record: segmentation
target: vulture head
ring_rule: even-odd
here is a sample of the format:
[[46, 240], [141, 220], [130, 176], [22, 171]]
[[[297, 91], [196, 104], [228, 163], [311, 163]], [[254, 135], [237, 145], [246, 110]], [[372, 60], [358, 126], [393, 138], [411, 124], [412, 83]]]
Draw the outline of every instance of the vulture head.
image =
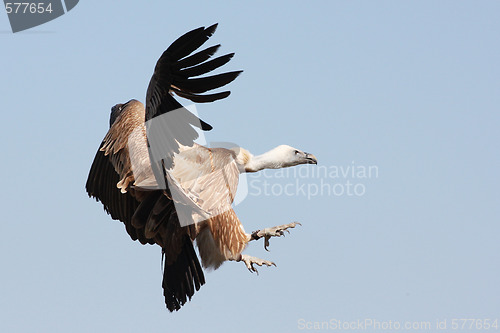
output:
[[265, 169], [277, 169], [295, 166], [302, 164], [317, 164], [317, 158], [312, 154], [308, 153], [287, 145], [281, 145], [261, 155], [253, 156], [247, 152], [247, 157], [243, 159], [244, 161], [244, 168], [246, 172], [256, 172]]
[[281, 168], [294, 166], [304, 164], [317, 164], [317, 158], [312, 154], [308, 153], [287, 145], [281, 145], [268, 152], [276, 156]]

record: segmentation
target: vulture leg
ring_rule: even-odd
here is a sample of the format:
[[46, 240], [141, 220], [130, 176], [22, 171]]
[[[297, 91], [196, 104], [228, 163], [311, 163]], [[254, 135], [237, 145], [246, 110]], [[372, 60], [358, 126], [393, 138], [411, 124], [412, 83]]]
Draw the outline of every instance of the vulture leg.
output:
[[298, 225], [302, 225], [298, 222], [293, 222], [288, 224], [277, 226], [270, 228], [266, 228], [262, 230], [259, 230], [252, 232], [250, 239], [251, 240], [257, 240], [263, 237], [264, 237], [264, 247], [266, 251], [268, 251], [267, 247], [269, 246], [269, 239], [272, 237], [277, 237], [284, 236], [284, 231], [286, 230], [289, 234], [289, 228], [294, 228]]
[[230, 258], [229, 260], [239, 261], [243, 261], [250, 272], [254, 272], [258, 274], [258, 272], [254, 265], [262, 266], [265, 265], [269, 267], [269, 266], [274, 265], [276, 268], [276, 264], [273, 262], [265, 260], [251, 256], [244, 254], [239, 254], [238, 259]]

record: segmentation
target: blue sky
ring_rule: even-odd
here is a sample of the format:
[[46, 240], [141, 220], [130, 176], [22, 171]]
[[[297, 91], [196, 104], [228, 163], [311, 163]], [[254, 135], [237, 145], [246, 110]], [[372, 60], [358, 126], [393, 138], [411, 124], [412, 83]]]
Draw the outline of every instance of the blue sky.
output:
[[[0, 305], [1, 332], [138, 332], [192, 332], [201, 330], [283, 332], [301, 331], [301, 323], [366, 320], [431, 323], [434, 332], [437, 320], [447, 320], [448, 330], [453, 318], [496, 319], [500, 305], [500, 243], [499, 148], [500, 60], [500, 4], [495, 1], [323, 1], [276, 3], [200, 2], [155, 4], [127, 1], [105, 2], [81, 1], [71, 12], [44, 25], [12, 35], [6, 14], [0, 14], [2, 124], [2, 161], [0, 168], [3, 178]], [[176, 37], [195, 27], [220, 22], [210, 45], [222, 43], [221, 53], [237, 53], [225, 69], [245, 71], [230, 87], [232, 94], [227, 100], [196, 107], [201, 117], [215, 128], [206, 136], [210, 142], [234, 142], [257, 154], [284, 143], [315, 154], [326, 173], [313, 175], [311, 166], [302, 166], [287, 174], [272, 172], [247, 177], [249, 194], [236, 210], [247, 231], [299, 220], [303, 225], [284, 238], [271, 240], [270, 253], [264, 251], [262, 242], [251, 244], [245, 253], [275, 261], [279, 267], [261, 268], [259, 276], [250, 274], [242, 264], [231, 262], [206, 275], [207, 283], [181, 311], [171, 314], [165, 309], [161, 287], [161, 249], [131, 241], [122, 224], [109, 218], [99, 204], [88, 198], [83, 187], [94, 155], [107, 130], [111, 105], [135, 98], [142, 101], [157, 58]], [[331, 173], [349, 167], [376, 167], [377, 173], [364, 177]], [[362, 195], [347, 195], [347, 182], [364, 190]], [[264, 195], [264, 180], [275, 188]]]

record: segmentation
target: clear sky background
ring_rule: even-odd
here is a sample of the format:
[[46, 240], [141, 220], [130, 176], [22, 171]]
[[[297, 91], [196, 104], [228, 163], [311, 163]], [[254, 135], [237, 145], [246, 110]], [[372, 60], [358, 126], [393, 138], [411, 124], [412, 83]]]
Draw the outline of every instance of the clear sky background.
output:
[[[12, 35], [5, 11], [0, 10], [0, 87], [2, 124], [0, 169], [2, 176], [0, 263], [0, 332], [215, 332], [295, 332], [305, 323], [337, 320], [424, 321], [448, 320], [448, 329], [453, 318], [500, 319], [500, 179], [498, 172], [500, 165], [500, 3], [496, 1], [327, 1], [182, 2], [82, 1], [67, 15], [25, 32]], [[245, 71], [231, 86], [231, 98], [211, 104], [196, 106], [201, 117], [215, 127], [206, 140], [235, 142], [257, 154], [283, 143], [316, 154], [319, 166], [301, 166], [285, 177], [273, 172], [248, 177], [249, 195], [236, 209], [247, 231], [300, 220], [304, 224], [285, 238], [271, 240], [270, 253], [264, 251], [262, 241], [250, 244], [246, 253], [277, 262], [278, 268], [261, 268], [259, 276], [249, 273], [242, 263], [227, 262], [218, 271], [206, 273], [207, 283], [181, 311], [171, 314], [165, 309], [161, 286], [161, 248], [131, 241], [122, 224], [105, 215], [101, 204], [87, 197], [84, 186], [93, 157], [108, 128], [110, 107], [133, 98], [143, 101], [156, 60], [174, 39], [192, 28], [219, 22], [219, 28], [208, 44], [222, 43], [221, 53], [237, 53], [225, 69]], [[333, 174], [339, 168], [376, 166], [377, 173], [369, 176]], [[365, 191], [360, 195], [347, 195], [347, 181]], [[274, 185], [274, 193], [264, 192], [264, 181]], [[329, 170], [328, 174], [311, 174], [314, 170]]]

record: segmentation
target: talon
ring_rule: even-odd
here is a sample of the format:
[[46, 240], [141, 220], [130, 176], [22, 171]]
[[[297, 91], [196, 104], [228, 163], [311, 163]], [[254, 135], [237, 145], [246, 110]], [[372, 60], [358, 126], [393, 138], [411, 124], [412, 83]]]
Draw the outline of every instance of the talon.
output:
[[254, 271], [258, 276], [258, 271], [254, 266], [254, 264], [261, 266], [265, 265], [268, 266], [274, 265], [276, 268], [276, 264], [273, 262], [253, 257], [246, 255], [241, 255], [241, 259], [240, 260], [244, 262], [248, 270], [253, 273]]
[[259, 230], [252, 232], [251, 237], [252, 240], [257, 240], [264, 237], [264, 247], [266, 251], [269, 251], [268, 248], [270, 244], [268, 240], [272, 237], [277, 237], [286, 236], [285, 231], [290, 234], [290, 231], [287, 229], [294, 228], [298, 225], [302, 225], [298, 222], [293, 222], [288, 224], [277, 226], [270, 228], [266, 228], [262, 230]]
[[272, 237], [268, 236], [265, 236], [264, 242], [264, 246], [265, 250], [269, 252], [268, 248], [266, 248], [270, 245], [269, 240]]

